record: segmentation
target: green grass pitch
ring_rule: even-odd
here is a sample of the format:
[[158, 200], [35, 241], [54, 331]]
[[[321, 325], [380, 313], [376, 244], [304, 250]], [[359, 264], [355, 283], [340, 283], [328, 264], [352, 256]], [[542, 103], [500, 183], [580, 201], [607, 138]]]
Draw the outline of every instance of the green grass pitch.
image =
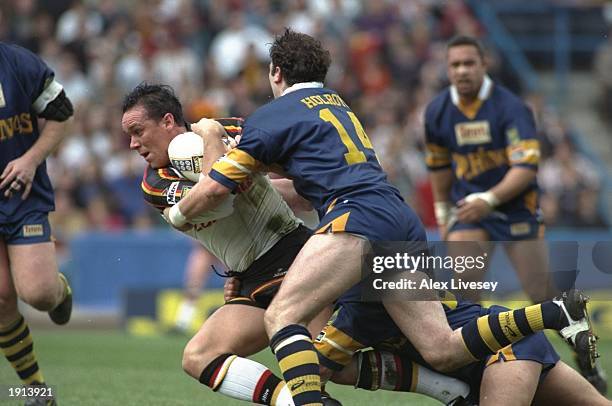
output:
[[[218, 405], [239, 406], [247, 403], [230, 400], [212, 392], [184, 374], [181, 368], [182, 348], [189, 338], [183, 337], [167, 337], [141, 338], [131, 337], [117, 332], [59, 331], [34, 331], [35, 349], [47, 381], [56, 388], [59, 406], [104, 405], [165, 405]], [[400, 405], [436, 405], [437, 403], [419, 395], [364, 391], [330, 384], [328, 390], [346, 405], [354, 406], [378, 404], [387, 406]], [[612, 375], [612, 339], [600, 340], [600, 349], [604, 366]], [[0, 385], [16, 385], [19, 381], [4, 359], [0, 365]], [[272, 354], [267, 350], [254, 357], [269, 366], [275, 364]], [[561, 352], [563, 359], [570, 360], [569, 351], [558, 339], [552, 337], [556, 348]], [[0, 400], [1, 405], [20, 405], [24, 402]], [[608, 380], [612, 388], [612, 379]]]

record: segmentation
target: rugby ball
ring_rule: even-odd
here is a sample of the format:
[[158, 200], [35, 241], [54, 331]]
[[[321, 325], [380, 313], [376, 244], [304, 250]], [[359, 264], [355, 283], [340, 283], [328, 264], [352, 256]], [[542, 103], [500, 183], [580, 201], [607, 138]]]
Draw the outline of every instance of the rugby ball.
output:
[[186, 178], [194, 182], [198, 182], [201, 173], [203, 156], [203, 141], [200, 136], [193, 132], [186, 132], [176, 136], [170, 143], [168, 147], [168, 154], [171, 165]]

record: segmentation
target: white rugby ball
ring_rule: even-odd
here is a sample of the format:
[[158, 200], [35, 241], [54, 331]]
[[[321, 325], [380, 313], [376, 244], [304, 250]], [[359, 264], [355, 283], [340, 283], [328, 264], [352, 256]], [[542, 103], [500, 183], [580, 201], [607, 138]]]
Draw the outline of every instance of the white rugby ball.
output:
[[201, 173], [203, 156], [203, 141], [201, 137], [193, 132], [186, 132], [176, 136], [170, 143], [168, 147], [168, 153], [171, 165], [186, 178], [194, 182], [198, 182]]

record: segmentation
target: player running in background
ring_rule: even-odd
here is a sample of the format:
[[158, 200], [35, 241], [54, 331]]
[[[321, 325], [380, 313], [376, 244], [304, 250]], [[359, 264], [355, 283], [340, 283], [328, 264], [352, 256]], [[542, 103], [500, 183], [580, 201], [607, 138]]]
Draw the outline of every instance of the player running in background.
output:
[[[323, 308], [346, 292], [362, 278], [362, 254], [371, 241], [425, 241], [425, 231], [416, 214], [406, 205], [397, 189], [388, 182], [369, 140], [358, 119], [338, 94], [323, 85], [330, 62], [330, 54], [313, 37], [287, 30], [272, 44], [269, 79], [275, 99], [252, 114], [245, 123], [240, 143], [214, 164], [208, 176], [201, 180], [182, 201], [164, 212], [174, 227], [181, 227], [191, 219], [216, 207], [244, 182], [259, 171], [274, 168], [292, 178], [297, 192], [309, 201], [319, 213], [320, 223], [314, 235], [308, 240], [291, 266], [277, 294], [266, 311], [265, 321], [271, 347], [277, 358], [296, 405], [321, 405], [318, 360], [309, 331], [305, 327]], [[461, 330], [450, 330], [441, 304], [437, 301], [384, 301], [387, 311], [429, 364], [439, 370], [447, 371], [492, 354], [519, 338], [505, 335], [503, 330], [514, 316], [525, 319], [526, 314], [533, 317], [530, 330], [537, 331], [547, 328], [561, 330], [569, 326], [580, 326], [570, 334], [568, 328], [562, 331], [575, 342], [579, 330], [581, 338], [577, 344], [594, 351], [594, 338], [590, 332], [583, 297], [573, 297], [518, 310], [503, 317], [466, 324]], [[482, 334], [502, 334], [496, 345], [484, 346]], [[564, 307], [568, 306], [577, 308], [571, 318]]]
[[200, 244], [194, 243], [186, 263], [184, 272], [185, 284], [183, 290], [183, 297], [177, 309], [175, 317], [174, 327], [172, 331], [183, 334], [190, 334], [197, 311], [197, 301], [201, 293], [205, 288], [208, 279], [213, 270], [213, 266], [218, 263], [218, 259], [207, 250]]
[[[290, 395], [283, 382], [264, 366], [246, 358], [269, 345], [263, 320], [264, 310], [270, 303], [291, 263], [310, 235], [310, 231], [303, 227], [264, 175], [255, 175], [252, 180], [235, 198], [233, 211], [218, 219], [186, 228], [183, 232], [196, 239], [224, 262], [241, 285], [232, 298], [209, 318], [185, 347], [182, 366], [189, 375], [224, 395], [261, 404], [294, 405]], [[170, 206], [181, 200], [194, 185], [171, 167], [167, 151], [170, 140], [187, 130], [180, 103], [168, 86], [142, 84], [126, 96], [124, 101], [122, 127], [131, 140], [131, 148], [143, 156], [149, 163], [142, 184], [145, 200], [159, 209]], [[203, 172], [207, 170], [215, 159], [226, 151], [220, 140], [225, 134], [236, 135], [241, 129], [242, 121], [238, 119], [223, 119], [211, 127], [192, 125], [191, 129], [202, 135], [205, 142]], [[441, 396], [451, 396], [466, 386], [453, 379], [431, 372], [430, 379], [423, 382], [439, 382]], [[280, 189], [292, 194], [290, 199], [296, 208], [308, 209], [307, 205], [287, 187], [290, 181], [278, 179]], [[316, 335], [327, 321], [327, 311], [312, 329]]]
[[[40, 58], [24, 48], [0, 42], [0, 349], [15, 370], [22, 382], [27, 385], [40, 385], [46, 383], [33, 349], [33, 340], [28, 326], [18, 309], [18, 298], [39, 310], [48, 312], [55, 324], [66, 324], [70, 319], [72, 304], [72, 295], [67, 280], [58, 270], [48, 217], [48, 213], [54, 210], [54, 194], [46, 169], [46, 159], [67, 133], [67, 120], [73, 115], [73, 108], [62, 87], [54, 78], [54, 73]], [[53, 399], [32, 398], [27, 401], [26, 405], [56, 405]], [[39, 119], [44, 119], [43, 129], [39, 129]]]
[[[425, 113], [426, 155], [434, 195], [436, 216], [442, 239], [452, 242], [461, 241], [504, 241], [504, 247], [528, 296], [537, 304], [557, 294], [549, 269], [548, 254], [543, 238], [543, 226], [540, 221], [536, 177], [540, 154], [534, 118], [529, 108], [515, 95], [489, 78], [482, 45], [475, 38], [460, 36], [449, 41], [447, 52], [447, 69], [451, 86], [440, 93], [428, 106]], [[577, 359], [581, 373], [604, 394], [606, 390], [606, 381], [600, 368], [592, 364], [588, 353], [578, 352]], [[464, 280], [482, 280], [484, 273], [472, 272], [462, 275]], [[460, 255], [470, 255], [465, 244], [449, 246], [461, 250]], [[477, 249], [482, 253], [483, 243]], [[480, 297], [470, 296], [475, 301]]]

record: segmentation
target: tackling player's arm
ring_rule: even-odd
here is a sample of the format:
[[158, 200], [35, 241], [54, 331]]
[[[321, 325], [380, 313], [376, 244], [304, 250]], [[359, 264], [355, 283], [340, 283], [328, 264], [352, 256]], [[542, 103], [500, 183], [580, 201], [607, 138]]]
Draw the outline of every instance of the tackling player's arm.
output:
[[201, 136], [203, 140], [204, 151], [202, 163], [201, 176], [207, 175], [210, 171], [213, 165], [219, 158], [225, 154], [226, 149], [221, 137], [226, 135], [225, 129], [221, 123], [215, 120], [203, 119], [196, 123], [191, 125], [192, 131]]
[[[186, 198], [176, 205], [164, 211], [166, 217], [173, 226], [181, 226], [199, 215], [219, 206], [235, 188], [253, 173], [261, 170], [261, 164], [245, 151], [235, 148], [225, 154], [214, 163], [209, 174], [200, 180]], [[207, 123], [209, 119], [203, 119], [197, 124], [216, 126], [217, 124]], [[244, 133], [240, 143], [245, 140]]]

